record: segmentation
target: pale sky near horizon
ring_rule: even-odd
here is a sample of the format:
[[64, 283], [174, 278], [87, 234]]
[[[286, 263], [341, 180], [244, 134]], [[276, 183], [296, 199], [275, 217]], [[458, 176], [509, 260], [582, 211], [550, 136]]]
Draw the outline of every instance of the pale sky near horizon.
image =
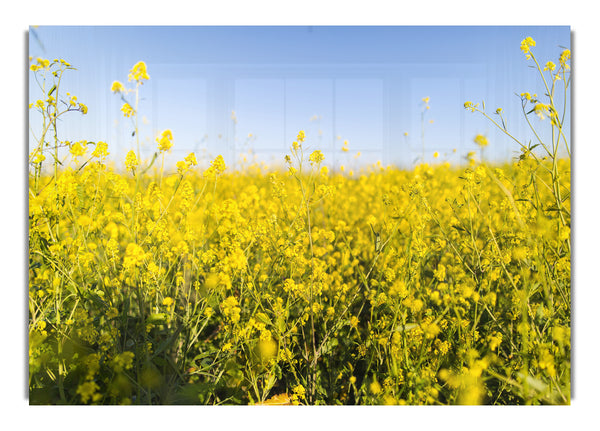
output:
[[[155, 137], [164, 129], [171, 129], [175, 139], [170, 161], [175, 162], [191, 151], [206, 160], [222, 153], [229, 165], [251, 149], [261, 161], [280, 162], [300, 129], [307, 132], [307, 145], [323, 151], [330, 166], [376, 162], [408, 166], [420, 160], [461, 162], [468, 151], [477, 150], [472, 137], [482, 133], [491, 141], [483, 156], [490, 160], [507, 160], [516, 155], [519, 148], [478, 114], [464, 111], [465, 100], [485, 101], [488, 113], [502, 106], [510, 130], [524, 143], [535, 139], [524, 121], [517, 92], [544, 93], [542, 82], [519, 48], [521, 40], [531, 35], [536, 41], [535, 53], [542, 65], [550, 59], [556, 63], [563, 47], [571, 47], [569, 26], [430, 27], [374, 26], [217, 26], [129, 27], [43, 26], [30, 29], [29, 56], [66, 59], [79, 70], [66, 74], [62, 87], [88, 106], [89, 114], [64, 117], [60, 135], [66, 140], [106, 141], [115, 160], [122, 160], [124, 153], [135, 146], [131, 122], [120, 114], [121, 99], [109, 91], [114, 79], [126, 83], [129, 69], [136, 61], [145, 60], [151, 80], [141, 88], [140, 115], [140, 137], [146, 158], [156, 149]], [[30, 102], [37, 100], [41, 93], [30, 76]], [[39, 114], [32, 111], [29, 122], [34, 130], [39, 125]], [[532, 124], [545, 130], [547, 125], [533, 119]], [[430, 109], [421, 117], [426, 96]], [[349, 152], [340, 151], [347, 139]]]

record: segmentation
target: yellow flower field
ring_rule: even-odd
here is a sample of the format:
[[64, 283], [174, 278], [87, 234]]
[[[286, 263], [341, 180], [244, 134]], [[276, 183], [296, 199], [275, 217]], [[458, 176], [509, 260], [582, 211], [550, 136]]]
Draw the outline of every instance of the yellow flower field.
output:
[[[560, 108], [552, 97], [562, 84], [566, 95], [570, 81], [569, 52], [563, 51], [555, 64], [539, 65], [532, 50], [536, 43], [529, 37], [520, 44], [528, 62], [538, 69], [549, 92], [543, 101], [522, 93], [523, 115], [535, 117], [535, 126], [552, 128], [552, 141], [523, 145], [519, 159], [499, 165], [483, 163], [470, 153], [467, 166], [421, 164], [410, 170], [372, 166], [353, 173], [329, 170], [321, 150], [309, 148], [302, 130], [291, 144], [283, 170], [253, 164], [235, 172], [220, 155], [203, 171], [192, 153], [170, 170], [164, 168], [163, 155], [172, 147], [173, 133], [167, 129], [157, 139], [153, 160], [143, 160], [135, 147], [113, 168], [109, 164], [110, 143], [61, 141], [53, 132], [60, 115], [86, 114], [88, 107], [52, 84], [72, 67], [64, 60], [33, 60], [31, 70], [41, 84], [43, 99], [29, 107], [40, 112], [43, 133], [31, 150], [29, 193], [29, 391], [31, 404], [444, 404], [569, 404], [571, 372], [571, 260], [570, 153]], [[137, 100], [141, 82], [151, 78], [142, 61], [129, 72], [130, 89], [116, 80], [111, 91], [125, 99], [121, 114], [137, 120]], [[493, 117], [477, 104], [465, 102], [466, 109], [485, 116], [508, 136], [500, 108]], [[482, 147], [495, 144], [479, 134], [474, 141]], [[70, 157], [60, 165], [59, 151], [67, 149]], [[566, 147], [568, 157], [558, 155]]]

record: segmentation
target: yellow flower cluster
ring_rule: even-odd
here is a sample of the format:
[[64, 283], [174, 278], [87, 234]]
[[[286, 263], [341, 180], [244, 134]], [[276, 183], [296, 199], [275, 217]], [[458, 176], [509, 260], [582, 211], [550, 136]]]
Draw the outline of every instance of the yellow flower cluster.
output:
[[138, 61], [132, 68], [128, 76], [128, 80], [130, 81], [134, 80], [138, 82], [145, 80], [149, 80], [150, 78], [147, 71], [146, 63], [142, 61]]
[[475, 136], [474, 141], [479, 147], [485, 147], [489, 145], [489, 142], [486, 136], [479, 134]]
[[232, 296], [228, 296], [221, 304], [222, 314], [233, 323], [237, 323], [240, 319], [240, 315], [241, 309], [236, 298]]
[[127, 170], [131, 171], [135, 174], [135, 170], [139, 165], [139, 161], [134, 151], [130, 150], [127, 154], [125, 160], [125, 165], [127, 169]]
[[192, 152], [185, 157], [183, 161], [181, 161], [177, 162], [176, 166], [179, 174], [183, 175], [191, 169], [192, 167], [197, 165], [197, 160], [194, 153]]
[[50, 65], [50, 61], [47, 59], [43, 59], [38, 57], [36, 60], [36, 63], [32, 63], [30, 66], [30, 70], [35, 72], [42, 69], [48, 69]]
[[218, 155], [211, 163], [210, 167], [206, 170], [203, 173], [204, 178], [213, 180], [215, 179], [226, 170], [226, 165], [222, 156]]
[[525, 39], [521, 41], [521, 45], [520, 48], [522, 52], [526, 54], [526, 58], [529, 59], [531, 58], [530, 49], [530, 48], [535, 46], [536, 42], [530, 37], [526, 37]]
[[315, 164], [317, 165], [321, 163], [324, 159], [324, 157], [321, 151], [319, 150], [314, 150], [309, 157], [309, 162], [310, 160], [311, 164]]
[[157, 137], [156, 140], [158, 143], [158, 148], [160, 152], [164, 152], [170, 150], [173, 144], [172, 142], [173, 140], [173, 135], [171, 130], [167, 129], [162, 132], [161, 136]]
[[126, 90], [124, 86], [121, 82], [117, 81], [114, 81], [111, 87], [111, 91], [115, 93], [124, 93]]
[[124, 103], [122, 106], [121, 110], [124, 116], [126, 117], [130, 117], [136, 114], [134, 110], [129, 103]]

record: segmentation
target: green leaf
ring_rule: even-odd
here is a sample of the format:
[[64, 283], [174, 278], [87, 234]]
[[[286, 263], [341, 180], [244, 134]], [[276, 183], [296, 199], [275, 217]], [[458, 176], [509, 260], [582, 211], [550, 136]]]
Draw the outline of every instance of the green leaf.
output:
[[165, 313], [152, 313], [147, 319], [147, 323], [153, 323], [151, 324], [161, 323], [165, 322], [167, 317]]
[[270, 319], [265, 313], [259, 312], [255, 315], [256, 320], [266, 325], [271, 325], [272, 323]]
[[407, 332], [419, 326], [417, 323], [408, 323], [404, 325], [398, 325], [395, 329], [396, 332]]

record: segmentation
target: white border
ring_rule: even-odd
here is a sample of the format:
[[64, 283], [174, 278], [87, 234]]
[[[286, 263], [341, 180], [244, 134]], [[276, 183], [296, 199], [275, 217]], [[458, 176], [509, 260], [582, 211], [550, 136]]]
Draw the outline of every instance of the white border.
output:
[[[600, 143], [596, 129], [598, 92], [598, 37], [597, 14], [589, 1], [545, 1], [541, 3], [508, 0], [503, 2], [430, 0], [425, 2], [359, 1], [316, 1], [288, 2], [277, 0], [188, 2], [179, 0], [134, 2], [107, 0], [102, 2], [29, 0], [6, 7], [2, 17], [2, 100], [1, 104], [2, 186], [2, 255], [0, 259], [2, 282], [2, 325], [3, 343], [1, 357], [3, 422], [28, 429], [67, 429], [78, 426], [94, 429], [145, 427], [244, 429], [298, 429], [334, 427], [338, 429], [366, 429], [377, 426], [407, 429], [523, 429], [527, 426], [545, 429], [587, 428], [598, 395], [597, 347], [598, 281], [598, 196], [597, 192]], [[26, 312], [26, 181], [24, 157], [27, 68], [26, 33], [30, 24], [63, 25], [448, 25], [570, 25], [574, 34], [572, 49], [574, 57], [574, 161], [573, 165], [574, 185], [574, 285], [573, 330], [575, 397], [569, 407], [395, 407], [312, 408], [182, 407], [90, 408], [29, 407], [26, 398], [26, 321], [23, 317]]]

